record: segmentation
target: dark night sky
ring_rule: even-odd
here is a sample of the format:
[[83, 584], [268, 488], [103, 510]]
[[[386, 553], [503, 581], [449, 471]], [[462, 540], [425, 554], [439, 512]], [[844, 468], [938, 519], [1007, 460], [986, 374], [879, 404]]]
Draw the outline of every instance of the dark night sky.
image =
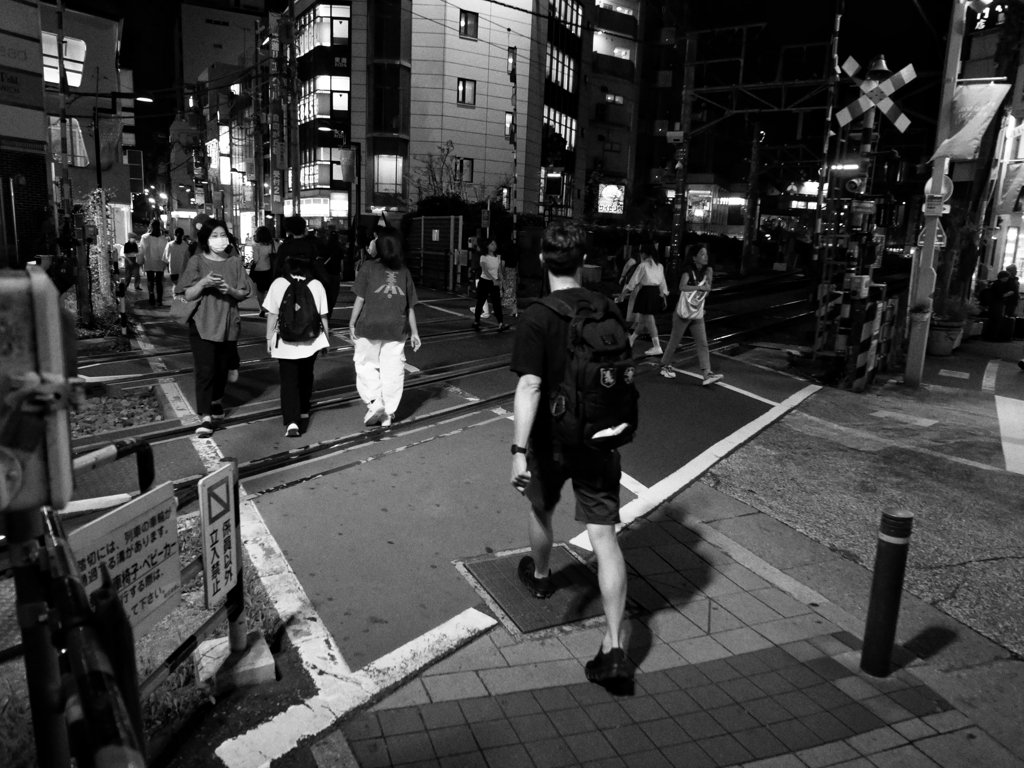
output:
[[[884, 53], [893, 72], [910, 63], [915, 64], [919, 81], [904, 89], [901, 104], [921, 115], [934, 118], [938, 101], [938, 73], [941, 68], [950, 7], [953, 0], [846, 0], [840, 35], [839, 62], [851, 55], [864, 64], [878, 53]], [[120, 6], [125, 16], [122, 56], [124, 65], [135, 69], [136, 89], [156, 92], [156, 104], [138, 106], [140, 142], [145, 150], [156, 135], [165, 134], [173, 113], [172, 24], [178, 6], [174, 0], [105, 0]], [[720, 0], [716, 2], [699, 1], [689, 3], [690, 20], [697, 29], [747, 23], [767, 22], [766, 34], [783, 43], [827, 39], [832, 25], [835, 6], [832, 0]], [[921, 130], [927, 123], [917, 118], [908, 139], [926, 144], [930, 142]], [[69, 0], [71, 6], [83, 0]]]

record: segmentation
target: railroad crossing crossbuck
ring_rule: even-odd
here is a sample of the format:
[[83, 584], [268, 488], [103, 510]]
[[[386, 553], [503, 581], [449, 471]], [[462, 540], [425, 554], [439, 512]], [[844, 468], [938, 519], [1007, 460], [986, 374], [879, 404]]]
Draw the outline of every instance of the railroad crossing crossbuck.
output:
[[890, 97], [898, 89], [916, 78], [916, 73], [912, 64], [908, 65], [897, 73], [880, 82], [870, 78], [860, 78], [855, 75], [862, 68], [852, 56], [843, 63], [842, 70], [857, 83], [863, 93], [858, 99], [837, 113], [836, 118], [840, 126], [844, 127], [854, 119], [863, 114], [873, 107], [878, 107], [881, 112], [887, 116], [901, 133], [905, 132], [911, 122]]

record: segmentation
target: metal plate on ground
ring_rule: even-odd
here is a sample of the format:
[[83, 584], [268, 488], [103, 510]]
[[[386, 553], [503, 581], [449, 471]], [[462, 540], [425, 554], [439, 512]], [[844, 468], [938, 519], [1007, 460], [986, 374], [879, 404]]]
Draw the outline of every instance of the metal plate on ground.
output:
[[549, 599], [537, 599], [519, 580], [517, 574], [518, 565], [523, 556], [529, 554], [529, 549], [498, 553], [455, 563], [484, 598], [510, 631], [526, 634], [603, 615], [603, 611], [595, 568], [577, 559], [565, 545], [559, 544], [553, 548], [550, 560], [550, 568], [557, 590]]

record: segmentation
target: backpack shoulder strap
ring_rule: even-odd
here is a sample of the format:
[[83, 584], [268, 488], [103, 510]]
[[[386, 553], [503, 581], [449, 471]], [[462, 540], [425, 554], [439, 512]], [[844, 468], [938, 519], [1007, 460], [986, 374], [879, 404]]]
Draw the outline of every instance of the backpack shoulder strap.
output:
[[541, 298], [538, 302], [559, 316], [572, 320], [576, 316], [578, 305], [571, 304], [560, 297], [553, 294]]

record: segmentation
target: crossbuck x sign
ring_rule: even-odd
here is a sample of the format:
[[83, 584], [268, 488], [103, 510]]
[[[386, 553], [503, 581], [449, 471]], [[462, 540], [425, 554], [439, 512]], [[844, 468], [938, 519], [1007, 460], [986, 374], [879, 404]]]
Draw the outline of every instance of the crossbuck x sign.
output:
[[897, 73], [881, 82], [874, 80], [857, 77], [856, 73], [862, 69], [853, 57], [849, 57], [842, 66], [843, 71], [857, 83], [863, 93], [858, 99], [837, 113], [836, 118], [840, 126], [844, 126], [873, 107], [878, 107], [881, 112], [887, 116], [901, 133], [907, 129], [911, 122], [896, 105], [890, 97], [899, 88], [916, 78], [916, 73], [912, 64], [905, 67]]

